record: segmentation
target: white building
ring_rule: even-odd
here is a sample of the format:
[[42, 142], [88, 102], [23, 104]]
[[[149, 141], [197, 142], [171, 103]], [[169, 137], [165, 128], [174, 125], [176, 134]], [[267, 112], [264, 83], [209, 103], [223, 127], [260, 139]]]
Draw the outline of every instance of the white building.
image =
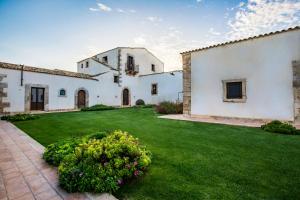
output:
[[136, 100], [141, 99], [147, 104], [156, 104], [162, 101], [176, 101], [181, 100], [182, 86], [182, 71], [164, 72], [164, 64], [150, 52], [144, 48], [138, 48], [120, 47], [104, 52], [83, 60], [77, 63], [77, 72], [72, 72], [60, 70], [52, 70], [41, 68], [13, 64], [0, 62], [0, 113], [12, 113], [29, 112], [33, 110], [42, 110], [46, 111], [63, 110], [72, 110], [81, 107], [91, 106], [97, 104], [101, 104], [117, 106], [130, 106], [135, 105]]
[[204, 48], [188, 51], [182, 53], [183, 60], [184, 104], [184, 114], [195, 116], [215, 116], [260, 119], [275, 119], [293, 121], [299, 117], [300, 105], [300, 27], [297, 27], [289, 29], [240, 40], [228, 42]]

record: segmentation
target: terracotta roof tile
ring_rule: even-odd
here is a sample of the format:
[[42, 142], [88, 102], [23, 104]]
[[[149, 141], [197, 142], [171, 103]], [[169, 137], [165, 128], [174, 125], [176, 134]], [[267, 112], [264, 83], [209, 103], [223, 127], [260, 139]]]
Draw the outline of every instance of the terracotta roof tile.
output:
[[272, 32], [268, 33], [262, 34], [255, 36], [242, 39], [230, 41], [213, 45], [201, 48], [196, 49], [183, 52], [179, 53], [181, 54], [185, 54], [200, 51], [217, 47], [222, 46], [229, 45], [227, 44], [232, 44], [244, 41], [255, 39], [263, 37], [269, 36], [286, 32], [295, 30], [299, 30], [300, 28], [300, 26], [296, 26], [294, 27], [282, 30]]
[[98, 80], [89, 75], [90, 74], [78, 73], [69, 71], [54, 69], [56, 70], [53, 70], [42, 68], [35, 67], [22, 65], [14, 64], [10, 63], [0, 62], [0, 68], [10, 69], [15, 70], [22, 70], [22, 66], [23, 66], [23, 70], [28, 72], [43, 73], [53, 75], [64, 76], [78, 78], [94, 80]]

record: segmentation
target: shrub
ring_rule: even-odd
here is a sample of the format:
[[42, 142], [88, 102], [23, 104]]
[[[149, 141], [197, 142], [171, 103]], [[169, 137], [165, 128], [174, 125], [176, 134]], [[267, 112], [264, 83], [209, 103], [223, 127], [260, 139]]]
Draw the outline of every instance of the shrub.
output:
[[285, 134], [296, 134], [297, 131], [295, 127], [288, 123], [279, 121], [277, 120], [275, 120], [271, 122], [263, 125], [262, 124], [261, 128], [266, 131], [271, 132]]
[[66, 156], [72, 153], [74, 153], [75, 147], [80, 144], [81, 140], [78, 138], [70, 138], [72, 139], [63, 140], [56, 143], [51, 144], [47, 146], [43, 155], [43, 159], [48, 163], [57, 167], [64, 158]]
[[13, 122], [18, 121], [22, 121], [33, 120], [39, 118], [39, 116], [30, 114], [18, 114], [14, 115], [6, 115], [1, 117], [1, 120], [11, 121]]
[[107, 110], [111, 110], [115, 109], [115, 107], [103, 105], [104, 104], [98, 104], [90, 107], [82, 108], [81, 111], [96, 111]]
[[[49, 164], [59, 164], [58, 170], [59, 174], [59, 182], [62, 188], [69, 192], [113, 192], [119, 189], [124, 184], [132, 179], [143, 175], [151, 163], [150, 152], [140, 145], [138, 139], [122, 131], [115, 131], [108, 135], [102, 132], [83, 137], [79, 139], [73, 139], [59, 143], [53, 144], [48, 146], [43, 156]], [[53, 151], [55, 145], [56, 149]]]
[[156, 111], [161, 114], [182, 114], [183, 112], [183, 104], [181, 103], [176, 103], [165, 101], [160, 103], [158, 103], [160, 104], [156, 106]]
[[136, 102], [136, 105], [139, 106], [145, 105], [145, 104], [144, 100], [140, 99], [139, 98]]

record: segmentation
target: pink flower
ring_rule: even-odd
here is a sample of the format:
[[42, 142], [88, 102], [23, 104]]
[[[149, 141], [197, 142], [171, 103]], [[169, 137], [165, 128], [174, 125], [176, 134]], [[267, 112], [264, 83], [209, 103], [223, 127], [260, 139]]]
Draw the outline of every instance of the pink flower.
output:
[[139, 175], [139, 171], [137, 170], [135, 170], [134, 173], [135, 176], [138, 176]]
[[122, 185], [123, 184], [123, 180], [121, 179], [118, 180], [118, 185]]
[[138, 162], [136, 160], [134, 163], [134, 166], [137, 166], [138, 164]]

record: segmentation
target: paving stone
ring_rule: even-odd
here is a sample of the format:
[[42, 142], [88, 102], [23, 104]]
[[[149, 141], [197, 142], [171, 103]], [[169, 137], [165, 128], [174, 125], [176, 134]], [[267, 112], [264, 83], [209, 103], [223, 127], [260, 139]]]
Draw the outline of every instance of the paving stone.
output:
[[92, 195], [87, 193], [83, 194], [70, 194], [58, 187], [58, 179], [57, 168], [48, 165], [42, 158], [42, 154], [44, 150], [44, 147], [10, 123], [2, 121], [0, 121], [0, 196], [0, 200], [29, 200], [33, 199], [40, 200], [86, 200], [92, 199], [103, 200], [116, 200], [112, 195], [104, 194], [98, 194]]

